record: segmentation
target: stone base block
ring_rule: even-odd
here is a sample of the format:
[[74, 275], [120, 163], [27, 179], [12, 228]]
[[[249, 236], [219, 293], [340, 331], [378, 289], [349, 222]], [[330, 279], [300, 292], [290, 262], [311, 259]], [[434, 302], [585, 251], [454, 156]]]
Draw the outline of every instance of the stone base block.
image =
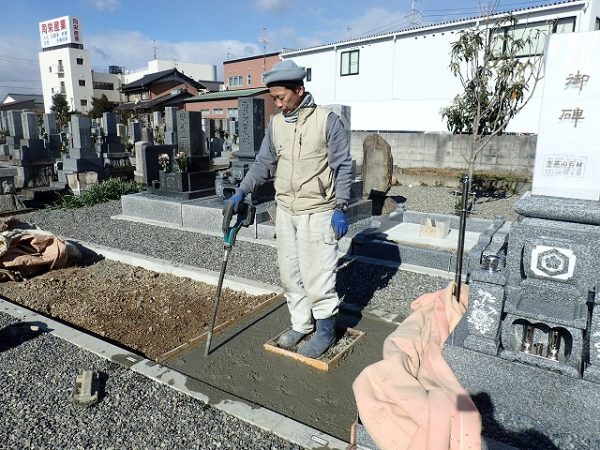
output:
[[[531, 365], [517, 363], [452, 345], [453, 334], [447, 340], [444, 352], [445, 358], [461, 383], [471, 395], [483, 418], [484, 431], [493, 433], [495, 428], [500, 432], [512, 432], [514, 437], [525, 436], [524, 430], [533, 431], [542, 438], [545, 434], [562, 432], [576, 434], [599, 443], [598, 432], [600, 425], [600, 390], [598, 385], [587, 380], [569, 377]], [[523, 442], [523, 448], [532, 448], [532, 442]], [[522, 422], [513, 419], [521, 416]]]

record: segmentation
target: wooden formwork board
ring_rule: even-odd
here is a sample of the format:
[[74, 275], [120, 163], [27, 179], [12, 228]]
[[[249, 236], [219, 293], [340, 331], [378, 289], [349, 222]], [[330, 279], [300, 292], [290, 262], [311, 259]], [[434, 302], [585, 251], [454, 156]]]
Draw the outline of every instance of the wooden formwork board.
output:
[[[213, 331], [213, 337], [218, 333], [244, 320], [254, 316], [268, 308], [285, 302], [285, 298], [283, 294], [279, 294], [270, 298], [248, 311], [238, 318], [229, 320], [216, 326]], [[208, 331], [207, 331], [191, 339], [177, 347], [164, 353], [155, 360], [158, 362], [163, 362], [176, 356], [191, 347], [205, 341], [208, 335]]]
[[317, 359], [305, 357], [292, 350], [279, 347], [277, 344], [279, 337], [288, 330], [284, 331], [263, 345], [266, 350], [278, 354], [289, 357], [293, 359], [323, 371], [329, 371], [338, 365], [341, 361], [365, 334], [363, 331], [348, 328], [342, 338], [349, 341], [344, 343], [343, 347], [338, 350], [335, 348], [341, 346], [340, 341], [336, 344], [322, 356]]

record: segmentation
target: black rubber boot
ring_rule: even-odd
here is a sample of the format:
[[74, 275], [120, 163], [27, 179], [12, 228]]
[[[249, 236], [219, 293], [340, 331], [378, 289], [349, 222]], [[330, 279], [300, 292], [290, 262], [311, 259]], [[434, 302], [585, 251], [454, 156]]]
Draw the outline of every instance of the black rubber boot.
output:
[[298, 353], [309, 358], [317, 358], [327, 351], [333, 344], [336, 340], [335, 324], [336, 322], [335, 317], [331, 317], [331, 318], [316, 320], [316, 331], [309, 341], [300, 345], [298, 349]]

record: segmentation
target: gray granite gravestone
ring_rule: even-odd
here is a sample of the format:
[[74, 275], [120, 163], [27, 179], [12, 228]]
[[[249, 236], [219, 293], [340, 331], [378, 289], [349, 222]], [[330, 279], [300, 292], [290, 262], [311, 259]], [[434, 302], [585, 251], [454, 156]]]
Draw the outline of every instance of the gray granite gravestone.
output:
[[152, 115], [152, 126], [156, 128], [162, 125], [162, 113], [159, 111], [155, 111]]
[[125, 179], [132, 179], [134, 170], [130, 160], [131, 153], [127, 152], [121, 141], [121, 139], [117, 134], [117, 115], [111, 112], [105, 112], [102, 117], [102, 121], [103, 137], [100, 146], [100, 154], [104, 162], [104, 166], [108, 173], [109, 177]]
[[8, 121], [7, 116], [5, 111], [0, 111], [0, 131], [7, 133], [8, 131]]
[[21, 117], [22, 111], [12, 110], [7, 112], [8, 130], [11, 137], [19, 139], [23, 138], [22, 121]]
[[131, 120], [128, 123], [128, 128], [129, 136], [132, 142], [134, 143], [141, 140], [141, 123], [136, 120], [135, 121]]
[[[264, 124], [264, 100], [250, 97], [243, 97], [238, 99], [238, 116], [239, 150], [232, 153], [234, 157], [231, 163], [230, 173], [221, 172], [216, 179], [216, 192], [219, 197], [226, 198], [232, 194], [246, 174], [260, 148], [265, 133]], [[251, 195], [251, 201], [255, 204], [272, 200], [274, 196], [273, 180], [269, 180], [254, 191]]]
[[[93, 171], [102, 176], [104, 175], [103, 164], [102, 159], [98, 156], [91, 137], [91, 122], [88, 117], [76, 114], [71, 117], [70, 123], [72, 144], [67, 155], [63, 155], [63, 171], [68, 172], [80, 172]], [[62, 181], [60, 175], [58, 181]]]
[[600, 85], [584, 82], [600, 72], [600, 62], [589, 58], [589, 52], [600, 51], [600, 37], [593, 33], [570, 33], [551, 36], [546, 47], [545, 82], [532, 192], [524, 195], [514, 206], [520, 218], [512, 224], [506, 245], [499, 247], [496, 255], [484, 255], [482, 269], [471, 272], [468, 311], [446, 343], [445, 355], [458, 378], [471, 393], [485, 392], [498, 416], [518, 411], [526, 423], [536, 423], [536, 431], [569, 432], [586, 437], [597, 437], [600, 413], [600, 276], [597, 269], [600, 253], [597, 243], [600, 237], [600, 180], [597, 175], [600, 159], [596, 147], [596, 123], [583, 121], [575, 126], [570, 116], [564, 116], [564, 110], [574, 105], [586, 111], [585, 119], [600, 114]]
[[37, 117], [35, 113], [24, 111], [10, 111], [9, 118], [16, 135], [22, 137], [18, 138], [7, 137], [7, 145], [0, 149], [0, 158], [4, 159], [6, 164], [11, 166], [16, 170], [15, 181], [15, 186], [20, 189], [25, 188], [36, 188], [49, 185], [53, 172], [53, 159], [43, 140], [39, 138], [39, 128], [37, 122]]
[[[215, 173], [210, 167], [210, 159], [205, 147], [202, 132], [202, 117], [200, 112], [194, 112], [181, 110], [176, 113], [175, 121], [177, 128], [177, 146], [166, 145], [162, 146], [147, 146], [145, 153], [146, 162], [144, 164], [148, 180], [151, 184], [149, 190], [153, 193], [182, 200], [187, 200], [214, 195], [215, 191], [214, 181]], [[150, 167], [154, 163], [147, 158], [159, 158], [154, 154], [156, 147], [172, 148], [172, 152], [168, 153], [169, 159], [167, 170], [158, 170], [158, 180], [151, 177]], [[187, 163], [182, 167], [178, 164], [177, 160], [179, 152], [184, 152]], [[171, 114], [166, 114], [168, 127], [173, 119]]]
[[261, 143], [264, 136], [264, 99], [248, 97], [243, 97], [238, 99], [239, 142], [239, 150], [234, 155], [239, 159], [253, 161], [260, 148]]
[[165, 107], [165, 144], [172, 145], [177, 145], [178, 142], [177, 137], [177, 113], [178, 109], [174, 107]]
[[154, 144], [154, 132], [150, 125], [148, 124], [147, 124], [142, 126], [141, 131], [141, 140], [149, 143]]
[[[213, 119], [204, 118], [202, 121], [203, 140], [206, 148], [210, 149], [210, 142], [216, 131], [215, 123]], [[211, 154], [211, 159], [215, 156]]]
[[24, 111], [21, 116], [22, 125], [23, 129], [23, 139], [39, 139], [39, 130], [37, 122], [37, 115], [32, 112], [26, 112]]
[[116, 128], [116, 133], [120, 140], [121, 144], [126, 145], [128, 141], [127, 134], [127, 126], [123, 124], [117, 123]]
[[21, 111], [12, 110], [7, 112], [7, 118], [8, 132], [9, 134], [6, 138], [6, 142], [10, 147], [12, 149], [19, 148], [20, 141], [23, 137], [22, 123], [21, 116]]
[[44, 132], [49, 134], [59, 133], [58, 125], [56, 119], [56, 117], [54, 113], [47, 113], [43, 115], [43, 122]]

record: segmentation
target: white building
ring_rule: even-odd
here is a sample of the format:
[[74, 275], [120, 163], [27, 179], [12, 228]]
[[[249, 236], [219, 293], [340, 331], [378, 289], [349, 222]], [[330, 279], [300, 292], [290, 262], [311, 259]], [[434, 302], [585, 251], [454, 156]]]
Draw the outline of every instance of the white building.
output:
[[[449, 70], [451, 44], [457, 40], [459, 31], [480, 26], [485, 18], [477, 17], [467, 19], [424, 26], [288, 52], [281, 55], [283, 59], [291, 58], [298, 64], [308, 69], [306, 86], [319, 104], [343, 104], [351, 106], [352, 130], [405, 131], [447, 131], [446, 124], [439, 111], [450, 105], [454, 97], [463, 91], [460, 83]], [[542, 6], [511, 11], [518, 20], [517, 28], [538, 28], [554, 26], [553, 32], [578, 32], [598, 30], [600, 21], [600, 0], [569, 0]], [[543, 86], [543, 80], [538, 85], [531, 101], [510, 123], [507, 131], [537, 133]], [[507, 14], [496, 14], [489, 19], [498, 20]]]
[[126, 70], [123, 74], [123, 84], [127, 84], [142, 78], [144, 76], [150, 74], [155, 73], [174, 68], [178, 70], [182, 73], [196, 81], [217, 81], [217, 70], [216, 65], [199, 63], [181, 62], [173, 60], [165, 60], [155, 59], [148, 62], [147, 68], [132, 70]]
[[39, 54], [39, 60], [45, 112], [49, 112], [52, 105], [52, 96], [58, 92], [64, 95], [71, 109], [86, 113], [92, 108], [92, 98], [100, 98], [104, 93], [110, 102], [119, 103], [123, 101], [119, 88], [123, 85], [142, 78], [146, 75], [159, 72], [174, 67], [196, 81], [216, 81], [216, 66], [211, 64], [191, 63], [155, 59], [149, 62], [147, 68], [130, 71], [126, 71], [114, 65], [108, 72], [92, 70], [90, 54], [84, 48], [80, 20], [74, 17], [66, 16], [38, 23], [42, 50]]
[[67, 100], [71, 109], [86, 112], [91, 108], [91, 100], [93, 96], [93, 89], [92, 76], [89, 52], [84, 49], [79, 19], [73, 17], [66, 16], [41, 22], [39, 26], [42, 50], [39, 54], [39, 60], [45, 109], [48, 113], [52, 104], [52, 96], [57, 93], [63, 94]]

